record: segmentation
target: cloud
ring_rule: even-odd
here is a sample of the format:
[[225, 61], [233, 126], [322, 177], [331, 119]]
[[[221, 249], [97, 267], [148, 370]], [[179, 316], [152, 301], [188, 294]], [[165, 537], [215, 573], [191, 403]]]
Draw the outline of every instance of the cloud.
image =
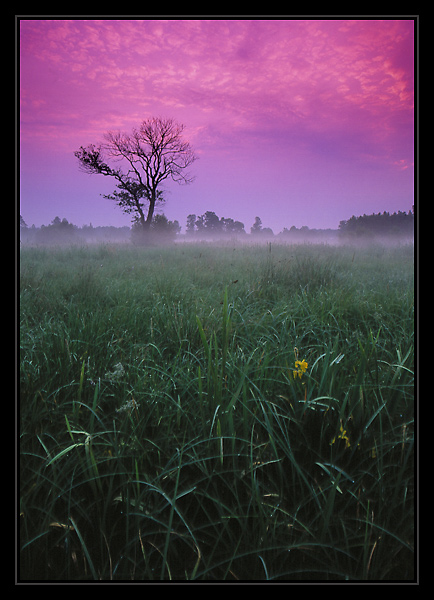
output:
[[366, 157], [369, 144], [382, 145], [382, 151], [370, 154], [389, 156], [391, 147], [412, 122], [413, 83], [412, 63], [408, 57], [412, 44], [412, 23], [408, 21], [329, 20], [27, 20], [21, 22], [22, 84], [26, 100], [22, 107], [23, 137], [45, 139], [64, 136], [91, 138], [104, 132], [104, 128], [130, 128], [148, 115], [165, 113], [180, 118], [197, 131], [197, 139], [208, 148], [233, 145], [237, 146], [267, 137], [289, 147], [296, 141], [302, 147], [316, 153], [321, 149], [357, 155]]

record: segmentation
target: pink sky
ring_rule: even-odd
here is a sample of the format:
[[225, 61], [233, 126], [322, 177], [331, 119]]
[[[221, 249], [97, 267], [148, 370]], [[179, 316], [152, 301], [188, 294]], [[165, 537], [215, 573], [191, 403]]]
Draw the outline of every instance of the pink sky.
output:
[[248, 233], [256, 215], [277, 234], [285, 227], [337, 228], [340, 220], [366, 213], [411, 209], [414, 199], [414, 21], [410, 19], [362, 20], [335, 19], [253, 20], [248, 18], [239, 20], [142, 20], [97, 20], [20, 20], [20, 212], [28, 225], [49, 224], [56, 215], [78, 225], [131, 225], [130, 217], [99, 195], [116, 189], [113, 179], [81, 173], [73, 153], [82, 145], [101, 142], [106, 131], [130, 131], [150, 116], [172, 117], [186, 126], [185, 135], [200, 158], [191, 169], [197, 180], [189, 186], [167, 184], [165, 214], [185, 227], [187, 215], [214, 211], [219, 216], [242, 221]]

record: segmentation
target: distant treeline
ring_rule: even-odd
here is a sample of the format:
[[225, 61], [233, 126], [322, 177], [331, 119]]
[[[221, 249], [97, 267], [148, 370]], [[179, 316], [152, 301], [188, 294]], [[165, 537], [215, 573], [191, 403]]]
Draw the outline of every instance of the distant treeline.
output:
[[[338, 230], [328, 229], [311, 229], [306, 226], [285, 228], [276, 236], [270, 227], [263, 227], [260, 217], [256, 218], [247, 235], [244, 224], [231, 218], [219, 217], [212, 211], [208, 211], [201, 215], [190, 214], [187, 218], [185, 239], [194, 240], [212, 240], [224, 238], [244, 238], [254, 240], [274, 239], [287, 243], [305, 242], [309, 243], [327, 243], [371, 240], [375, 239], [386, 240], [414, 238], [414, 210], [407, 213], [400, 211], [390, 214], [386, 212], [371, 215], [353, 216], [348, 220], [340, 221]], [[136, 225], [120, 227], [84, 225], [80, 228], [64, 219], [57, 217], [49, 225], [38, 228], [33, 225], [30, 228], [20, 216], [20, 242], [27, 244], [75, 244], [112, 242], [119, 243], [140, 242], [144, 240], [138, 235]], [[163, 213], [154, 216], [149, 234], [150, 242], [173, 242], [179, 236], [181, 229], [178, 221], [169, 221]]]
[[359, 216], [360, 217], [353, 216], [348, 220], [341, 221], [339, 225], [339, 237], [344, 240], [382, 238], [380, 239], [407, 238], [414, 238], [414, 207], [408, 213], [401, 211], [391, 214], [388, 212]]
[[[22, 217], [20, 217], [20, 243], [48, 245], [67, 244], [100, 243], [108, 242], [123, 243], [135, 242], [138, 237], [135, 225], [131, 228], [127, 226], [120, 227], [108, 226], [93, 227], [91, 223], [80, 228], [64, 219], [60, 219], [57, 215], [50, 225], [37, 228], [33, 225], [29, 228]], [[155, 215], [151, 226], [150, 237], [164, 241], [173, 241], [181, 229], [177, 220], [169, 221], [165, 215]]]
[[214, 237], [228, 234], [231, 235], [244, 235], [246, 234], [243, 222], [233, 220], [232, 218], [218, 217], [214, 211], [206, 211], [203, 215], [196, 217], [195, 213], [187, 216], [186, 234], [189, 236], [197, 235], [199, 237]]
[[[213, 239], [225, 237], [238, 237], [249, 236], [246, 231], [244, 223], [229, 218], [223, 217], [219, 218], [214, 211], [208, 211], [197, 217], [194, 213], [187, 216], [186, 237], [190, 239]], [[337, 238], [338, 231], [330, 229], [310, 229], [306, 226], [302, 226], [299, 230], [294, 225], [289, 229], [285, 227], [281, 232], [275, 235], [271, 228], [262, 226], [262, 221], [260, 217], [255, 217], [255, 221], [250, 228], [250, 233], [251, 239], [260, 240], [276, 238], [286, 242], [313, 241], [311, 242], [329, 241]]]

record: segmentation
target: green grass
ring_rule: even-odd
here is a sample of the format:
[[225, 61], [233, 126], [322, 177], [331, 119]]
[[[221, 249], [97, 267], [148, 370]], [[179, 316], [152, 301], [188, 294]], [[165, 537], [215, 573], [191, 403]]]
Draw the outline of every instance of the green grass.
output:
[[[25, 248], [21, 249], [20, 322], [20, 576], [22, 580], [183, 581], [241, 580], [308, 581], [412, 580], [414, 536], [414, 304], [412, 247], [359, 249], [322, 246], [227, 246], [219, 248], [201, 244], [149, 249], [109, 246], [64, 249]], [[308, 362], [307, 372], [294, 376], [296, 359]]]

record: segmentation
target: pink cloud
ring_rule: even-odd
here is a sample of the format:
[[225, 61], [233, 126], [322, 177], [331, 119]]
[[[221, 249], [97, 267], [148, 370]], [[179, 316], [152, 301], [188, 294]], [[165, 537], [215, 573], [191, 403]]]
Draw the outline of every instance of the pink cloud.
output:
[[98, 141], [108, 129], [129, 130], [150, 115], [170, 115], [185, 123], [198, 154], [214, 163], [226, 156], [233, 163], [256, 164], [265, 147], [269, 158], [269, 178], [273, 177], [272, 167], [301, 157], [302, 163], [318, 170], [318, 164], [358, 164], [402, 172], [402, 160], [408, 172], [412, 163], [413, 99], [413, 22], [409, 20], [145, 20], [54, 20], [24, 20], [20, 22], [21, 98], [21, 140], [27, 152], [57, 151], [69, 156], [79, 145]]
[[[336, 45], [333, 38], [341, 21], [263, 21], [257, 22], [235, 21], [206, 21], [199, 24], [195, 21], [133, 21], [68, 21], [64, 22], [33, 22], [33, 27], [48, 28], [46, 36], [50, 43], [39, 43], [39, 56], [53, 68], [59, 67], [65, 75], [69, 72], [69, 88], [76, 89], [75, 98], [84, 100], [78, 92], [89, 80], [94, 84], [89, 91], [104, 103], [103, 91], [110, 91], [112, 101], [117, 102], [127, 98], [139, 102], [151, 101], [165, 105], [195, 106], [200, 110], [219, 112], [223, 107], [235, 114], [249, 115], [254, 123], [265, 106], [269, 115], [274, 113], [290, 119], [295, 115], [312, 119], [311, 127], [320, 122], [320, 128], [331, 127], [343, 118], [352, 119], [356, 110], [361, 110], [366, 115], [380, 107], [402, 108], [404, 101], [412, 97], [402, 69], [394, 69], [390, 60], [378, 61], [372, 60], [389, 40], [377, 23], [376, 38], [363, 22], [352, 22], [351, 44], [346, 38]], [[374, 38], [377, 42], [371, 52], [365, 50]]]

